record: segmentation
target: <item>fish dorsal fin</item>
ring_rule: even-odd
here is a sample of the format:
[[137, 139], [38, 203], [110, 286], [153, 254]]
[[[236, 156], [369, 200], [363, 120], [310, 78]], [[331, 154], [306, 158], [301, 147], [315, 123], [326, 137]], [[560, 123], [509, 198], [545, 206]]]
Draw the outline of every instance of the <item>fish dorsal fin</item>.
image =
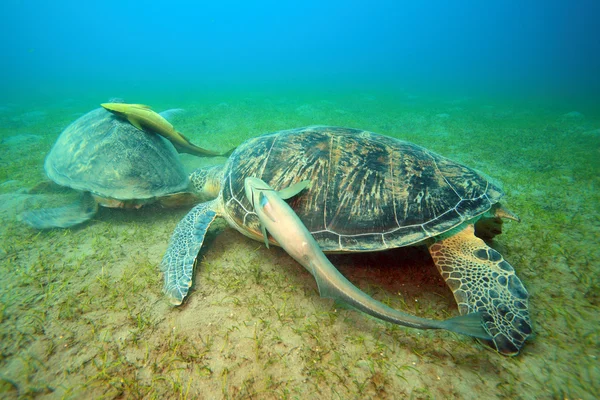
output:
[[280, 197], [285, 200], [295, 196], [310, 186], [311, 181], [309, 180], [305, 180], [290, 186], [277, 192]]

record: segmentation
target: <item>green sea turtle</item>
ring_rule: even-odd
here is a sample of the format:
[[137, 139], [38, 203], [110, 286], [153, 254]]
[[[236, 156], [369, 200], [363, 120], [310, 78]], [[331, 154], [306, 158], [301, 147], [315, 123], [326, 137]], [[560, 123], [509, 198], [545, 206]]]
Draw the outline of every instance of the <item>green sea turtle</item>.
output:
[[38, 229], [70, 227], [88, 220], [94, 216], [98, 209], [98, 205], [115, 208], [138, 208], [145, 204], [156, 202], [169, 206], [192, 204], [197, 203], [190, 177], [186, 174], [175, 149], [169, 141], [158, 135], [144, 132], [100, 107], [84, 115], [72, 123], [62, 132], [45, 160], [44, 169], [49, 179], [59, 185], [82, 192], [81, 200], [63, 207], [42, 209], [27, 211], [21, 214], [21, 220], [31, 226]]
[[[528, 294], [512, 267], [500, 254], [474, 235], [474, 223], [486, 221], [497, 221], [502, 217], [512, 217], [498, 203], [503, 194], [498, 186], [477, 172], [414, 144], [369, 132], [353, 129], [317, 126], [277, 132], [248, 140], [238, 147], [223, 167], [207, 170], [204, 192], [216, 199], [196, 205], [177, 226], [161, 265], [165, 275], [164, 290], [173, 304], [181, 304], [191, 287], [193, 269], [208, 227], [217, 216], [223, 217], [239, 232], [256, 240], [264, 240], [264, 231], [253, 205], [245, 194], [245, 178], [257, 177], [276, 190], [281, 190], [285, 199], [295, 193], [294, 186], [304, 181], [310, 181], [310, 187], [288, 201], [290, 206], [324, 252], [366, 252], [422, 244], [428, 247], [438, 269], [453, 293], [463, 316], [480, 315], [478, 322], [487, 332], [487, 337], [473, 335], [502, 354], [513, 355], [518, 353], [532, 332], [528, 308]], [[330, 290], [335, 284], [326, 277], [315, 276], [320, 289]], [[427, 322], [419, 328], [437, 328]], [[273, 237], [268, 236], [269, 243], [278, 244]], [[291, 234], [286, 240], [294, 240]]]

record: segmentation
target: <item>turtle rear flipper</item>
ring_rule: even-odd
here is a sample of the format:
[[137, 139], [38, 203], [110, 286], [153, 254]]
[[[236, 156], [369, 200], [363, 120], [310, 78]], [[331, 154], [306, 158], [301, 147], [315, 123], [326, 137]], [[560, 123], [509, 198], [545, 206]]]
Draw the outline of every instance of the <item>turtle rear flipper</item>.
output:
[[23, 222], [32, 227], [38, 229], [65, 228], [71, 227], [89, 220], [97, 213], [98, 208], [98, 204], [89, 192], [85, 192], [78, 201], [66, 206], [55, 208], [51, 208], [28, 211], [21, 214], [20, 218]]
[[528, 308], [528, 293], [517, 276], [512, 266], [496, 251], [486, 245], [484, 241], [475, 236], [473, 224], [469, 224], [466, 228], [455, 234], [440, 239], [429, 246], [430, 253], [439, 271], [452, 291], [462, 315], [479, 312], [483, 314], [484, 326], [492, 337], [492, 341], [483, 341], [503, 355], [517, 355], [532, 331]]

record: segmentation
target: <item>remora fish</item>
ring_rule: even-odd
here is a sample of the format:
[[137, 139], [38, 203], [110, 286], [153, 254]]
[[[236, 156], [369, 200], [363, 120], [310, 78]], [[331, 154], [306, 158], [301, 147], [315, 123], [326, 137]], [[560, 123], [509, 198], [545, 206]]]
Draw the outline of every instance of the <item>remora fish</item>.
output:
[[178, 151], [202, 157], [213, 156], [227, 156], [233, 151], [231, 150], [223, 154], [204, 149], [193, 144], [182, 134], [176, 131], [172, 125], [164, 118], [153, 110], [148, 106], [140, 104], [112, 103], [103, 103], [101, 106], [112, 113], [120, 117], [128, 120], [132, 125], [141, 130], [159, 134], [171, 141]]
[[316, 280], [321, 297], [327, 297], [342, 301], [357, 309], [377, 318], [400, 325], [421, 329], [442, 329], [486, 340], [491, 340], [491, 336], [484, 330], [481, 313], [473, 313], [440, 321], [423, 318], [408, 314], [394, 309], [374, 299], [355, 286], [340, 273], [330, 262], [320, 248], [318, 244], [293, 210], [283, 199], [291, 197], [299, 193], [309, 185], [309, 181], [304, 181], [278, 192], [274, 191], [268, 184], [258, 178], [250, 177], [245, 179], [245, 192], [262, 224], [263, 235], [268, 246], [266, 229], [284, 250], [311, 273]]

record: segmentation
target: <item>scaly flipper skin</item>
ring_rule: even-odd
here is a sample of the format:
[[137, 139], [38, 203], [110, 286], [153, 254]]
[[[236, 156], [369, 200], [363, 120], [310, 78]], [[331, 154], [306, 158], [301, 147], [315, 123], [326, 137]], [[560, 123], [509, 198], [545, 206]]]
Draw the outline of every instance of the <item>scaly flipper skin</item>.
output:
[[192, 283], [193, 269], [208, 228], [217, 216], [215, 210], [216, 200], [210, 202], [202, 203], [191, 210], [178, 224], [171, 238], [169, 246], [161, 263], [161, 269], [164, 273], [164, 286], [163, 291], [169, 297], [169, 301], [174, 305], [180, 305], [186, 296]]
[[528, 293], [517, 276], [512, 266], [496, 251], [486, 245], [484, 241], [475, 236], [473, 224], [469, 224], [460, 232], [432, 243], [428, 248], [439, 271], [452, 291], [462, 315], [481, 311], [483, 315], [485, 329], [489, 332], [493, 341], [483, 341], [503, 355], [517, 355], [532, 331], [528, 308]]
[[35, 210], [24, 212], [20, 217], [21, 221], [34, 228], [38, 229], [67, 228], [80, 224], [89, 220], [97, 213], [98, 208], [98, 204], [90, 193], [86, 192], [82, 194], [81, 199], [69, 205], [61, 207]]

